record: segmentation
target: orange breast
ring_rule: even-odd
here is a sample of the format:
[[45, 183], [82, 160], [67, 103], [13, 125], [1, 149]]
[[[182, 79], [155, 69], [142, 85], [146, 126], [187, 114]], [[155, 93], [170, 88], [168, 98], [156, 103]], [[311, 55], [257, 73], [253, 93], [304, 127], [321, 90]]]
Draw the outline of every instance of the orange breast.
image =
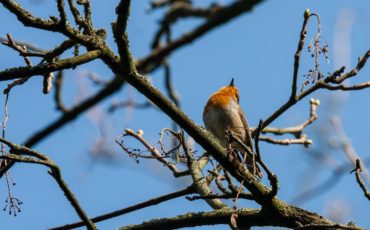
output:
[[224, 108], [230, 103], [231, 97], [227, 95], [219, 94], [215, 94], [211, 96], [207, 103], [205, 107], [205, 112], [208, 112], [209, 108], [212, 107], [220, 108], [220, 109]]
[[207, 113], [210, 108], [210, 107], [223, 109], [224, 108], [228, 107], [227, 106], [231, 101], [232, 100], [236, 100], [236, 96], [237, 90], [235, 87], [224, 87], [222, 88], [211, 96], [208, 101], [205, 107], [204, 113]]

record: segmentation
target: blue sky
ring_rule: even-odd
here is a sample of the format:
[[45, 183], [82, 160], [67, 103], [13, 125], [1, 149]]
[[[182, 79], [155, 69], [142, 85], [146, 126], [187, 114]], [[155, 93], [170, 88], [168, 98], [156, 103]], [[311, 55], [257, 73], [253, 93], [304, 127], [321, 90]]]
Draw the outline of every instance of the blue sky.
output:
[[[333, 72], [335, 67], [343, 65], [355, 66], [357, 60], [370, 46], [369, 8], [370, 2], [357, 0], [297, 1], [282, 1], [270, 0], [258, 5], [254, 10], [209, 33], [193, 43], [179, 50], [170, 57], [174, 84], [181, 99], [182, 109], [197, 123], [202, 124], [203, 107], [210, 94], [229, 82], [233, 77], [240, 92], [240, 99], [251, 126], [256, 126], [259, 120], [267, 117], [289, 98], [293, 68], [293, 56], [296, 49], [305, 8], [309, 8], [320, 15], [323, 38], [329, 45], [329, 65], [323, 59], [320, 63], [322, 73]], [[121, 152], [114, 143], [114, 137], [123, 132], [124, 128], [143, 129], [146, 138], [154, 144], [158, 141], [158, 132], [165, 127], [171, 127], [171, 123], [166, 116], [153, 109], [143, 110], [119, 110], [113, 114], [104, 116], [109, 132], [106, 145], [115, 152], [114, 158], [95, 160], [91, 168], [89, 150], [99, 137], [93, 117], [100, 116], [114, 100], [123, 100], [130, 96], [139, 102], [145, 99], [131, 87], [125, 86], [123, 91], [107, 99], [86, 116], [80, 117], [37, 145], [35, 149], [48, 155], [60, 165], [64, 177], [90, 217], [121, 208], [185, 187], [190, 183], [189, 179], [174, 179], [159, 163], [142, 161], [138, 164]], [[0, 221], [3, 229], [23, 229], [32, 225], [34, 229], [43, 229], [75, 221], [78, 217], [44, 167], [19, 164], [10, 171], [17, 185], [12, 189], [14, 196], [23, 201], [22, 212], [17, 218], [0, 212]], [[345, 130], [358, 154], [364, 158], [369, 156], [370, 138], [370, 110], [368, 104], [369, 90], [345, 93], [319, 91], [311, 96], [322, 101], [318, 111], [319, 120], [306, 130], [313, 143], [312, 149], [323, 149], [323, 141], [316, 133], [319, 128], [328, 124], [327, 118], [335, 112], [341, 119]], [[9, 120], [7, 124], [7, 139], [21, 144], [32, 134], [60, 116], [53, 103], [52, 95], [43, 95], [41, 91], [41, 77], [34, 77], [29, 82], [12, 90], [9, 101]], [[279, 176], [280, 184], [279, 198], [289, 201], [311, 182], [316, 185], [330, 176], [330, 171], [319, 165], [308, 156], [310, 152], [299, 146], [276, 146], [264, 143], [261, 147], [263, 157], [272, 170]], [[331, 191], [305, 203], [300, 207], [329, 216], [332, 209], [342, 210], [344, 223], [352, 220], [360, 226], [369, 227], [370, 202], [364, 198], [352, 175], [345, 173], [340, 183]], [[133, 55], [138, 59], [150, 53], [150, 43], [162, 12], [145, 13], [150, 1], [133, 1], [128, 30]], [[189, 202], [182, 198], [161, 205], [142, 210], [98, 224], [99, 229], [111, 229], [155, 217], [172, 216], [190, 211], [211, 210], [204, 202]], [[87, 71], [92, 71], [103, 79], [111, 79], [112, 72], [102, 63], [96, 61], [66, 72], [63, 98], [67, 106], [75, 104], [80, 94], [85, 97], [99, 89], [83, 78]], [[23, 27], [7, 10], [0, 6], [0, 37], [10, 32], [15, 39], [29, 42], [49, 50], [64, 39], [61, 35]], [[95, 27], [105, 27], [109, 32], [108, 42], [116, 51], [110, 30], [110, 23], [115, 20], [114, 8], [117, 1], [101, 1], [91, 0]], [[289, 110], [271, 125], [281, 127], [298, 124], [307, 118], [309, 110], [308, 97]], [[35, 15], [46, 17], [57, 14], [54, 0], [37, 3], [33, 1], [19, 1]], [[5, 46], [0, 46], [0, 69], [24, 65], [22, 58]], [[197, 20], [185, 20], [174, 27], [174, 37], [179, 36], [202, 22]], [[299, 81], [303, 82], [303, 76], [313, 65], [313, 61], [305, 51], [302, 58]], [[163, 89], [163, 70], [157, 70], [149, 76], [156, 87]], [[370, 74], [370, 67], [366, 66], [353, 82], [366, 81]], [[0, 183], [0, 206], [5, 205], [6, 193], [5, 180]], [[339, 162], [346, 162], [344, 154], [339, 150], [328, 153]], [[315, 21], [310, 21], [307, 41], [312, 39], [316, 30]], [[3, 119], [4, 96], [0, 98], [0, 118]], [[340, 23], [349, 23], [349, 29], [344, 30]], [[223, 227], [204, 227], [200, 229], [223, 229]], [[339, 52], [340, 47], [350, 52], [344, 54]], [[6, 86], [6, 82], [0, 82], [1, 90]], [[196, 1], [205, 5], [210, 1]], [[69, 50], [64, 57], [73, 55]]]

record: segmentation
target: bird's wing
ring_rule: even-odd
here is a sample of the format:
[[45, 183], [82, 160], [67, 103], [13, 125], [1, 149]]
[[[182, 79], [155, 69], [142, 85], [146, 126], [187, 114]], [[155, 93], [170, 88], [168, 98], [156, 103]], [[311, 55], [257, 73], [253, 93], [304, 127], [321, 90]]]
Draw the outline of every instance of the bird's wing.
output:
[[[244, 113], [240, 107], [239, 112], [239, 114], [243, 124], [246, 132], [245, 143], [246, 145], [250, 147], [252, 152], [253, 152], [253, 144], [251, 134], [249, 128], [249, 126]], [[263, 175], [260, 168], [253, 159], [252, 157], [247, 157], [246, 159], [246, 163], [248, 168], [251, 173], [255, 172], [257, 176], [261, 179], [263, 176]]]
[[253, 144], [249, 128], [249, 126], [244, 113], [242, 109], [240, 107], [239, 109], [239, 115], [241, 119], [246, 132], [246, 135], [245, 140], [244, 140], [246, 145], [250, 147], [253, 152]]

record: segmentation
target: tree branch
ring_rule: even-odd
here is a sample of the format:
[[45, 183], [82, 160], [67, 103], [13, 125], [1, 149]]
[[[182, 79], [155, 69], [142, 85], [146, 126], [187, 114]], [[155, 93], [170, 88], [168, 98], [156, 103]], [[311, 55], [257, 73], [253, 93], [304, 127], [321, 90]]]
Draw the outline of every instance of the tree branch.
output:
[[[41, 164], [49, 167], [50, 169], [49, 173], [55, 180], [58, 184], [60, 188], [64, 193], [66, 197], [73, 207], [83, 222], [89, 230], [95, 230], [96, 228], [94, 224], [88, 217], [85, 212], [79, 204], [75, 196], [72, 192], [68, 187], [66, 183], [61, 176], [60, 168], [48, 157], [24, 146], [17, 145], [3, 138], [0, 138], [0, 142], [4, 143], [10, 147], [10, 153], [12, 154], [0, 156], [1, 158], [6, 159], [10, 159], [14, 162], [18, 162], [31, 163]], [[25, 155], [37, 158], [37, 159], [30, 158], [26, 158], [18, 155]]]
[[94, 50], [86, 53], [82, 55], [71, 58], [68, 58], [49, 63], [41, 64], [32, 67], [26, 66], [28, 67], [21, 67], [11, 68], [0, 72], [0, 81], [10, 80], [19, 78], [23, 78], [38, 75], [42, 75], [48, 73], [65, 69], [73, 68], [77, 66], [91, 61], [100, 57], [102, 51], [98, 50]]
[[264, 1], [260, 0], [252, 0], [250, 1], [236, 1], [231, 4], [230, 5], [219, 10], [214, 14], [204, 23], [192, 31], [185, 34], [181, 37], [169, 43], [163, 47], [159, 47], [152, 51], [150, 55], [140, 61], [138, 64], [146, 66], [145, 72], [149, 72], [158, 67], [164, 58], [168, 55], [174, 50], [192, 42], [206, 33], [219, 26], [226, 23], [245, 12], [251, 11], [254, 7]]
[[[199, 162], [195, 161], [187, 147], [183, 134], [184, 133], [179, 133], [178, 136], [180, 142], [184, 150], [187, 161], [187, 165], [189, 169], [194, 185], [195, 188], [198, 194], [202, 196], [206, 196], [212, 194], [212, 190], [210, 188], [208, 183], [207, 182], [206, 178], [202, 177], [202, 173], [198, 163]], [[219, 199], [215, 198], [216, 199], [207, 199], [206, 201], [208, 205], [214, 209], [221, 209], [229, 207], [225, 204]]]
[[291, 100], [293, 101], [296, 100], [297, 88], [298, 75], [300, 58], [301, 56], [301, 52], [304, 46], [304, 41], [306, 37], [307, 31], [306, 29], [307, 23], [310, 17], [310, 13], [309, 9], [306, 9], [304, 13], [304, 20], [302, 26], [302, 28], [300, 34], [300, 38], [298, 44], [297, 50], [294, 56], [294, 67], [293, 74], [292, 87], [290, 99]]
[[[190, 194], [195, 192], [194, 186], [189, 186], [189, 187], [179, 190], [175, 192], [154, 198], [148, 200], [128, 207], [121, 209], [92, 218], [91, 220], [95, 223], [99, 222], [116, 217], [122, 215], [142, 209], [148, 207], [159, 204], [166, 201]], [[50, 230], [65, 230], [72, 229], [80, 227], [81, 227], [85, 224], [82, 222], [77, 222], [73, 223], [49, 229]]]
[[165, 165], [168, 169], [172, 171], [174, 177], [180, 177], [184, 176], [189, 175], [189, 171], [179, 171], [179, 169], [172, 163], [165, 159], [161, 153], [153, 146], [147, 141], [143, 138], [143, 136], [137, 133], [130, 129], [125, 129], [125, 134], [121, 135], [116, 138], [116, 143], [119, 145], [126, 151], [118, 139], [123, 136], [131, 136], [135, 138], [137, 140], [143, 145], [144, 145], [147, 150], [151, 152], [152, 157]]
[[15, 15], [17, 16], [18, 20], [25, 24], [26, 26], [30, 26], [41, 29], [47, 30], [56, 31], [58, 27], [57, 23], [51, 19], [45, 19], [34, 17], [31, 13], [24, 9], [17, 3], [12, 0], [0, 0], [0, 1], [4, 6], [6, 8]]
[[[161, 230], [177, 229], [187, 227], [192, 227], [209, 225], [228, 224], [230, 223], [230, 216], [236, 211], [232, 209], [223, 209], [219, 210], [215, 210], [210, 212], [188, 213], [171, 218], [153, 219], [137, 225], [129, 225], [118, 229], [123, 230], [140, 230], [163, 229]], [[257, 209], [236, 209], [237, 219], [237, 226], [242, 229], [247, 229], [252, 226], [278, 226], [292, 228], [298, 228], [296, 222], [288, 217], [281, 217], [278, 215], [271, 215], [271, 213]], [[327, 229], [339, 229], [364, 230], [361, 228], [337, 224], [330, 222], [328, 223], [315, 224], [309, 223], [300, 227], [311, 225], [311, 228], [305, 228], [308, 229], [322, 229], [323, 225]], [[297, 215], [302, 217], [301, 211], [304, 210], [295, 209], [291, 215], [292, 217], [294, 212]], [[304, 215], [312, 216], [312, 213], [307, 213]], [[321, 217], [317, 217], [317, 221], [320, 222]]]
[[357, 182], [362, 190], [364, 194], [364, 195], [370, 202], [370, 193], [367, 189], [364, 183], [361, 178], [360, 174], [362, 170], [361, 167], [361, 161], [358, 159], [356, 159], [356, 168], [351, 172], [355, 171], [356, 178]]
[[130, 10], [131, 0], [121, 0], [116, 9], [117, 19], [116, 23], [112, 24], [113, 32], [115, 40], [117, 44], [118, 50], [120, 57], [120, 62], [122, 66], [122, 72], [127, 75], [129, 73], [135, 69], [134, 64], [134, 62], [130, 52], [128, 52], [129, 43], [128, 38], [126, 31]]

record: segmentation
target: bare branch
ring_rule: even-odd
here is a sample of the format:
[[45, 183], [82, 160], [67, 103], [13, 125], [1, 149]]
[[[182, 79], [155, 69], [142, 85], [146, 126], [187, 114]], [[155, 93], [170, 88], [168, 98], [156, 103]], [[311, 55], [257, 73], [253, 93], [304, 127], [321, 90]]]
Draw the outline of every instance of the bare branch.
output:
[[361, 162], [360, 159], [356, 159], [356, 168], [351, 171], [353, 172], [354, 170], [356, 177], [357, 183], [358, 183], [363, 192], [365, 197], [370, 201], [370, 193], [367, 189], [364, 183], [361, 178], [360, 174], [362, 170], [361, 166]]
[[299, 65], [301, 54], [301, 52], [304, 46], [304, 41], [306, 37], [307, 30], [306, 29], [307, 23], [310, 17], [310, 13], [309, 9], [306, 9], [304, 13], [304, 20], [302, 26], [302, 28], [300, 34], [300, 38], [298, 44], [297, 50], [294, 56], [294, 68], [293, 72], [292, 89], [291, 93], [290, 100], [296, 100], [297, 90], [298, 73], [299, 69]]
[[[121, 89], [124, 83], [123, 79], [116, 77], [108, 83], [107, 83], [105, 87], [92, 96], [81, 103], [70, 109], [69, 113], [64, 115], [58, 119], [57, 119], [31, 136], [24, 144], [31, 147], [66, 124], [75, 119], [81, 114], [88, 109]], [[172, 43], [153, 52], [146, 57], [143, 58], [136, 61], [136, 67], [139, 72], [146, 73], [154, 70], [157, 62], [160, 62], [161, 58], [175, 51], [194, 40], [202, 36], [221, 25], [221, 23], [212, 22], [207, 25], [205, 24], [198, 27], [193, 30], [192, 34], [178, 40], [177, 44]], [[261, 1], [257, 1], [253, 2], [238, 2], [229, 6], [230, 7], [227, 11], [234, 12], [225, 18], [227, 21], [231, 20], [238, 16], [242, 13], [250, 10]], [[0, 170], [0, 179], [4, 172]], [[204, 31], [201, 33], [195, 32], [197, 31]], [[221, 15], [221, 12], [217, 15], [215, 17]], [[202, 28], [207, 28], [205, 32]], [[241, 8], [242, 12], [237, 11]], [[11, 164], [7, 167], [10, 167], [14, 164]], [[237, 9], [235, 12], [232, 10]]]
[[93, 27], [92, 24], [91, 13], [92, 13], [91, 11], [90, 0], [77, 0], [77, 4], [82, 5], [83, 5], [84, 9], [85, 19], [86, 23], [90, 26]]
[[215, 3], [214, 3], [209, 7], [193, 7], [191, 3], [187, 1], [174, 1], [169, 4], [169, 8], [163, 19], [161, 19], [161, 25], [159, 29], [154, 36], [154, 38], [151, 47], [154, 49], [160, 46], [160, 39], [173, 24], [180, 19], [189, 17], [196, 18], [208, 18], [217, 13], [217, 11], [223, 8], [223, 7]]
[[[224, 176], [219, 172], [222, 170], [222, 166], [220, 165], [219, 165], [214, 169], [216, 170], [208, 170], [209, 174], [208, 176], [213, 176], [215, 179], [215, 183], [217, 187], [223, 194], [227, 194], [229, 192], [226, 187], [222, 184], [222, 180], [225, 180], [225, 176]], [[208, 184], [210, 184], [210, 180], [207, 180]]]
[[[121, 209], [92, 218], [91, 220], [95, 223], [99, 222], [132, 212], [148, 207], [159, 204], [163, 202], [178, 198], [195, 192], [193, 185], [188, 187], [162, 196], [156, 197], [134, 205]], [[48, 229], [51, 230], [63, 230], [72, 229], [80, 227], [81, 227], [85, 224], [82, 222], [75, 222], [77, 223], [73, 223], [53, 228]]]
[[52, 61], [55, 58], [59, 56], [65, 52], [67, 50], [73, 47], [76, 43], [75, 41], [71, 39], [68, 39], [62, 42], [53, 49], [46, 52], [45, 50], [44, 54], [44, 58], [48, 61]]
[[[187, 227], [191, 227], [221, 224], [230, 224], [230, 217], [235, 211], [233, 209], [222, 209], [220, 210], [215, 210], [210, 212], [188, 213], [171, 218], [163, 218], [150, 220], [137, 225], [129, 225], [118, 229], [121, 230], [132, 230], [161, 229], [165, 230], [170, 229], [175, 229]], [[296, 222], [288, 220], [289, 218], [282, 220], [277, 219], [274, 215], [270, 216], [267, 212], [263, 212], [257, 209], [237, 209], [236, 213], [239, 218], [237, 218], [237, 225], [239, 228], [246, 229], [252, 226], [281, 226], [291, 228], [296, 228], [306, 226], [305, 222], [299, 226]], [[354, 227], [349, 228], [349, 226], [336, 224], [331, 222], [327, 223], [307, 223], [307, 226], [311, 224], [314, 227], [310, 229], [323, 229], [319, 227], [314, 228], [315, 225], [335, 228], [340, 229], [363, 230], [362, 228]], [[311, 213], [306, 213], [307, 215], [311, 215]], [[298, 210], [294, 210], [294, 212], [298, 212]]]
[[[5, 159], [9, 159], [13, 160], [12, 162], [19, 161], [17, 162], [31, 163], [42, 164], [49, 167], [50, 169], [49, 173], [56, 181], [68, 200], [71, 204], [81, 219], [89, 230], [95, 230], [96, 228], [94, 224], [87, 216], [85, 212], [81, 207], [78, 202], [75, 196], [72, 192], [68, 187], [66, 183], [61, 176], [61, 173], [59, 168], [51, 159], [44, 155], [40, 153], [28, 148], [23, 146], [17, 145], [3, 138], [0, 138], [0, 142], [4, 143], [10, 147], [10, 153], [12, 154], [0, 156], [1, 158]], [[26, 155], [31, 157], [22, 157], [18, 155]], [[32, 157], [36, 158], [38, 159], [33, 159]]]
[[67, 23], [67, 18], [65, 9], [64, 0], [57, 0], [57, 6], [59, 13], [60, 19], [59, 24], [63, 27], [65, 27]]
[[17, 16], [18, 20], [25, 24], [27, 26], [31, 26], [36, 28], [54, 31], [56, 31], [58, 27], [58, 23], [51, 19], [45, 19], [34, 17], [31, 13], [24, 9], [18, 4], [12, 0], [1, 0], [0, 3], [2, 3], [6, 9], [7, 8], [10, 11]]
[[[177, 167], [172, 163], [166, 160], [162, 154], [153, 146], [147, 141], [144, 139], [142, 134], [134, 132], [133, 130], [129, 129], [125, 129], [125, 134], [117, 136], [116, 139], [116, 143], [122, 147], [123, 147], [121, 142], [118, 140], [123, 136], [129, 136], [133, 137], [146, 147], [146, 149], [149, 150], [153, 158], [164, 164], [168, 169], [170, 169], [175, 177], [180, 177], [184, 176], [189, 175], [189, 171], [179, 171]], [[127, 152], [126, 148], [123, 149]]]
[[330, 90], [341, 90], [346, 91], [357, 90], [361, 90], [370, 87], [370, 82], [363, 82], [365, 83], [355, 84], [357, 85], [346, 86], [341, 84], [339, 85], [334, 85], [322, 83], [322, 88], [324, 88]]
[[260, 139], [262, 141], [264, 141], [268, 143], [282, 145], [286, 145], [297, 144], [306, 146], [306, 147], [312, 144], [312, 140], [308, 139], [307, 136], [303, 135], [300, 138], [296, 139], [287, 138], [285, 139], [276, 139], [266, 136], [261, 136]]
[[[96, 31], [96, 36], [89, 36], [72, 27], [68, 23], [63, 0], [57, 0], [60, 19], [52, 18], [50, 26], [47, 20], [38, 19], [34, 22], [34, 17], [18, 5], [8, 0], [0, 0], [2, 4], [16, 15], [26, 25], [47, 30], [60, 32], [70, 38], [75, 40], [76, 45], [84, 45], [89, 52], [98, 52], [97, 56], [118, 76], [112, 81], [120, 85], [111, 88], [119, 90], [123, 83], [121, 78], [131, 84], [183, 128], [203, 147], [242, 185], [251, 192], [257, 203], [261, 205], [263, 212], [257, 214], [257, 219], [250, 222], [241, 222], [236, 225], [248, 227], [252, 225], [254, 221], [264, 221], [268, 218], [272, 219], [270, 223], [295, 228], [308, 225], [334, 226], [332, 222], [315, 214], [304, 211], [286, 204], [275, 196], [278, 189], [277, 177], [273, 175], [262, 161], [258, 145], [260, 131], [298, 101], [323, 86], [317, 83], [299, 95], [296, 95], [297, 76], [293, 76], [292, 94], [288, 102], [269, 117], [265, 123], [261, 122], [256, 132], [256, 149], [258, 162], [262, 165], [269, 175], [271, 189], [269, 189], [254, 177], [253, 173], [240, 166], [240, 160], [228, 158], [227, 151], [207, 132], [201, 128], [191, 120], [167, 98], [141, 75], [137, 72], [129, 48], [129, 42], [126, 32], [130, 1], [121, 0], [117, 8], [117, 21], [113, 26], [113, 31], [118, 47], [120, 59], [117, 57], [104, 41], [105, 37], [103, 30]], [[155, 69], [172, 50], [190, 42], [211, 29], [226, 22], [232, 18], [251, 8], [260, 1], [236, 1], [229, 6], [221, 9], [195, 30], [179, 39], [169, 43], [166, 47], [156, 49], [149, 57], [151, 61], [137, 63], [138, 69], [142, 68], [143, 72]], [[112, 93], [106, 91], [107, 86], [95, 96], [78, 105], [44, 130], [38, 133], [26, 143], [33, 145], [69, 121], [72, 120], [85, 110]], [[59, 69], [49, 69], [46, 66], [59, 64], [67, 59], [33, 67], [23, 71], [24, 77], [31, 76], [39, 74], [33, 69], [44, 67], [49, 71], [45, 72], [39, 71], [45, 74]], [[59, 168], [51, 166], [51, 173], [57, 181], [63, 190], [67, 190], [66, 184], [61, 180]], [[182, 135], [180, 139], [190, 167], [195, 162], [186, 144]], [[341, 69], [324, 79], [325, 84], [341, 75], [345, 69]], [[85, 4], [85, 19], [90, 18], [89, 5], [87, 0], [80, 0], [80, 4]], [[144, 223], [156, 228], [162, 226], [154, 225], [165, 219]], [[7, 80], [1, 77], [7, 71], [2, 71], [0, 75], [0, 80]], [[4, 168], [0, 173], [0, 177], [8, 169]], [[248, 212], [246, 219], [255, 213]], [[243, 187], [239, 186], [238, 195]], [[66, 65], [59, 68], [71, 68]], [[277, 213], [275, 219], [270, 217]], [[17, 73], [14, 68], [12, 74]], [[236, 214], [233, 209], [231, 215]], [[197, 169], [193, 171], [199, 171], [199, 164]], [[198, 172], [197, 178], [201, 177]], [[87, 219], [88, 227], [90, 221]], [[296, 69], [298, 73], [298, 64]], [[156, 158], [165, 159], [160, 157]]]
[[255, 139], [256, 158], [256, 161], [260, 164], [267, 174], [268, 176], [269, 182], [270, 180], [271, 189], [268, 194], [269, 195], [267, 196], [272, 198], [277, 195], [278, 189], [279, 189], [278, 184], [278, 179], [276, 175], [272, 173], [262, 160], [259, 148], [259, 143], [260, 133], [262, 129], [263, 122], [264, 121], [260, 120], [259, 125], [256, 131], [257, 131]]
[[[118, 229], [121, 230], [132, 230], [161, 229], [165, 230], [172, 229], [177, 229], [187, 227], [192, 227], [208, 225], [223, 224], [229, 224], [230, 220], [230, 216], [233, 214], [234, 210], [230, 209], [222, 209], [213, 211], [209, 212], [188, 213], [171, 218], [163, 218], [150, 220], [137, 225], [129, 225]], [[265, 218], [263, 218], [263, 214], [256, 209], [242, 209], [237, 211], [238, 217], [238, 226], [246, 228], [249, 226], [260, 225], [258, 226], [264, 225]], [[273, 220], [267, 221], [269, 222]]]
[[166, 61], [165, 60], [163, 64], [165, 71], [165, 84], [169, 98], [174, 102], [176, 106], [180, 107], [180, 102], [179, 98], [174, 89], [171, 78], [171, 72], [169, 63]]
[[108, 53], [113, 53], [110, 49], [102, 40], [105, 35], [105, 31], [101, 30], [97, 31], [96, 36], [92, 38], [92, 36], [80, 33], [78, 29], [73, 28], [67, 21], [65, 13], [64, 4], [64, 0], [57, 0], [57, 4], [59, 13], [61, 18], [59, 20], [57, 17], [53, 16], [46, 20], [41, 18], [34, 17], [31, 13], [26, 10], [20, 5], [16, 3], [12, 0], [1, 0], [0, 3], [11, 12], [16, 15], [19, 21], [25, 26], [32, 27], [48, 31], [58, 32], [63, 34], [79, 43], [86, 45], [89, 49], [87, 50], [99, 49], [103, 50]]
[[65, 113], [68, 111], [66, 107], [64, 105], [62, 101], [62, 91], [63, 79], [64, 75], [63, 70], [59, 70], [56, 76], [56, 78], [54, 83], [55, 85], [55, 89], [54, 98], [56, 106], [56, 109], [61, 111]]
[[129, 43], [126, 31], [129, 16], [130, 12], [129, 13], [130, 8], [131, 0], [121, 0], [116, 9], [117, 19], [116, 23], [112, 24], [113, 31], [114, 37], [116, 41], [118, 47], [118, 51], [120, 56], [120, 63], [122, 67], [122, 72], [126, 74], [126, 75], [134, 71], [136, 71], [134, 64], [133, 58], [128, 50], [129, 44]]
[[77, 66], [91, 61], [100, 57], [102, 51], [98, 50], [94, 50], [73, 58], [68, 58], [49, 63], [41, 64], [31, 67], [23, 67], [11, 68], [0, 72], [0, 81], [10, 80], [20, 78], [24, 78], [33, 76], [38, 75], [42, 75], [48, 73], [65, 69], [72, 68]]
[[[291, 107], [304, 98], [317, 90], [321, 88], [325, 88], [325, 84], [337, 81], [334, 79], [338, 79], [347, 78], [350, 76], [355, 76], [362, 68], [366, 62], [370, 54], [370, 51], [367, 51], [363, 57], [361, 58], [359, 63], [355, 68], [348, 72], [344, 73], [345, 67], [342, 67], [323, 79], [322, 79], [318, 81], [308, 89], [304, 91], [299, 95], [296, 96], [295, 100], [290, 99], [278, 109], [264, 121], [263, 128], [267, 127], [269, 124], [279, 117], [286, 111]], [[256, 131], [255, 129], [252, 134], [255, 135]]]
[[54, 163], [49, 162], [45, 160], [42, 160], [36, 159], [32, 157], [24, 157], [14, 154], [9, 154], [5, 155], [1, 155], [0, 158], [1, 159], [12, 160], [18, 162], [26, 163], [30, 163], [42, 165], [49, 167], [53, 167], [55, 166]]
[[54, 76], [54, 75], [51, 71], [49, 74], [45, 74], [43, 80], [43, 93], [46, 94], [50, 93], [50, 90], [51, 92]]
[[[9, 39], [9, 34], [8, 36], [8, 40], [2, 39], [0, 39], [4, 45], [8, 46], [16, 50], [21, 56], [26, 57], [39, 57], [43, 58], [48, 61], [52, 61], [55, 58], [63, 53], [67, 50], [74, 46], [76, 44], [74, 40], [68, 39], [64, 41], [54, 48], [54, 49], [50, 50], [46, 50], [36, 47], [35, 46], [25, 42], [22, 42], [16, 41], [12, 38]], [[28, 48], [25, 50], [22, 48], [24, 47]], [[31, 52], [29, 51], [27, 50], [31, 50]]]
[[[85, 29], [87, 33], [91, 33], [92, 32], [91, 29], [92, 29], [89, 25], [89, 23], [84, 20], [81, 16], [79, 10], [75, 7], [74, 2], [74, 0], [68, 0], [69, 8], [70, 6], [70, 11], [71, 11], [77, 25], [80, 26]], [[86, 12], [86, 9], [85, 10]]]
[[[192, 201], [202, 199], [206, 200], [209, 199], [236, 199], [234, 198], [238, 195], [236, 193], [228, 193], [224, 194], [210, 194], [206, 196], [195, 195], [193, 196], [187, 196], [186, 199], [190, 201]], [[240, 193], [238, 196], [238, 198], [240, 198], [250, 200], [254, 200], [252, 195], [250, 194]]]
[[[27, 47], [27, 50], [37, 53], [43, 53], [47, 52], [47, 51], [33, 44], [31, 44], [27, 42], [16, 40], [14, 40], [16, 44], [17, 44], [22, 47], [25, 46]], [[0, 36], [0, 42], [1, 42], [5, 45], [7, 45], [8, 41], [8, 38], [5, 38]], [[29, 56], [28, 54], [27, 56]]]
[[[195, 161], [189, 150], [185, 141], [185, 139], [182, 132], [178, 134], [178, 136], [179, 140], [185, 153], [186, 159], [187, 159], [187, 163], [194, 185], [195, 188], [198, 194], [202, 196], [206, 196], [210, 194], [212, 194], [212, 190], [211, 190], [207, 181], [203, 176], [202, 178], [202, 173], [199, 165], [197, 161]], [[217, 199], [207, 199], [206, 201], [209, 206], [210, 206], [214, 209], [220, 209], [227, 208], [227, 204], [226, 206], [221, 200]]]
[[27, 50], [27, 46], [17, 44], [17, 43], [10, 34], [7, 34], [7, 40], [2, 41], [2, 45], [3, 44], [13, 49], [18, 52], [21, 56], [23, 56], [25, 61], [28, 66], [32, 66], [32, 64], [30, 60], [29, 61], [29, 56], [43, 56], [43, 54], [38, 52], [28, 52]]
[[[297, 195], [293, 198], [291, 200], [289, 203], [298, 204], [302, 204], [315, 197], [322, 195], [331, 189], [332, 189], [338, 184], [345, 174], [346, 173], [351, 170], [350, 166], [346, 161], [345, 163], [332, 169], [331, 168], [332, 173], [330, 177], [329, 177], [319, 184], [302, 192], [302, 193]], [[366, 162], [370, 162], [370, 158], [366, 158]]]
[[148, 72], [158, 67], [164, 58], [168, 55], [174, 50], [187, 44], [189, 44], [206, 33], [215, 28], [246, 12], [251, 11], [255, 6], [264, 1], [260, 0], [254, 0], [252, 1], [236, 1], [226, 7], [222, 8], [210, 17], [209, 17], [207, 21], [192, 31], [185, 34], [181, 37], [169, 43], [163, 47], [159, 47], [152, 51], [150, 55], [145, 58], [141, 59], [138, 65], [142, 65], [146, 66], [143, 72]]
[[[297, 138], [295, 139], [288, 138], [284, 139], [276, 139], [266, 136], [260, 136], [259, 140], [274, 144], [284, 145], [297, 144], [302, 144], [306, 146], [306, 147], [311, 144], [312, 144], [312, 140], [308, 139], [306, 135], [302, 135], [303, 130], [309, 125], [313, 123], [318, 117], [317, 112], [317, 108], [320, 104], [320, 101], [315, 99], [311, 98], [310, 103], [310, 115], [308, 119], [303, 122], [299, 125], [291, 127], [281, 128], [269, 127], [265, 127], [262, 131], [262, 133], [271, 133], [276, 135], [291, 134], [293, 135]], [[252, 128], [253, 132], [257, 130]]]
[[125, 100], [127, 101], [116, 102], [112, 102], [111, 106], [108, 108], [108, 112], [112, 113], [116, 111], [117, 109], [122, 108], [128, 108], [143, 109], [152, 108], [156, 108], [151, 102], [147, 101], [148, 102], [138, 103], [131, 100]]
[[358, 62], [355, 68], [348, 72], [344, 74], [337, 78], [335, 77], [330, 78], [327, 82], [337, 83], [337, 84], [341, 83], [345, 80], [352, 77], [356, 76], [360, 70], [364, 67], [367, 61], [370, 56], [370, 50], [367, 50], [363, 56], [359, 58]]

